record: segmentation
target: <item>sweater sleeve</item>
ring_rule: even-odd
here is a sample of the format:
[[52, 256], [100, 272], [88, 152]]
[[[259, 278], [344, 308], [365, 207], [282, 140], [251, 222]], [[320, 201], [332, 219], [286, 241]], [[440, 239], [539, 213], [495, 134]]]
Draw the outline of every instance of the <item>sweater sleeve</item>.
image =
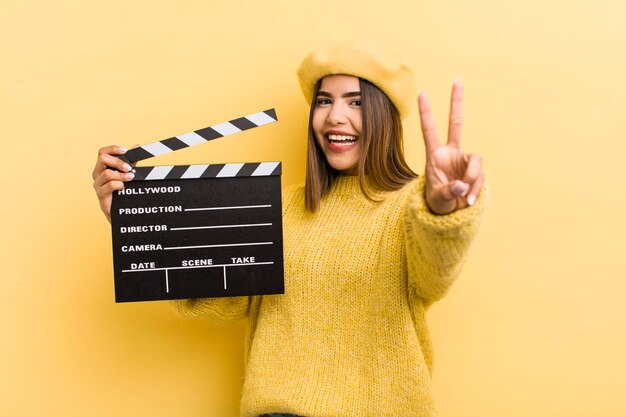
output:
[[485, 186], [474, 205], [447, 215], [437, 215], [432, 213], [425, 202], [425, 179], [422, 175], [416, 182], [408, 198], [405, 215], [405, 242], [407, 255], [408, 283], [411, 296], [421, 298], [428, 305], [442, 298], [447, 292], [459, 273], [465, 259], [467, 251], [478, 229], [480, 217], [485, 208], [488, 197], [488, 190]]
[[225, 324], [248, 316], [250, 301], [250, 297], [246, 296], [237, 297], [203, 298], [174, 300], [170, 301], [171, 306], [183, 317], [192, 317], [207, 316], [216, 322]]

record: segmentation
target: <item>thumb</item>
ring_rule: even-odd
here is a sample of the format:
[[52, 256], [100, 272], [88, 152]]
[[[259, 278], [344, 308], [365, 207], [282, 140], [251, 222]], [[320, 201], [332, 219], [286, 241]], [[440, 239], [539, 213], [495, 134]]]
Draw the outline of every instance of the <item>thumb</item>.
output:
[[459, 180], [455, 180], [437, 187], [427, 194], [427, 202], [430, 210], [437, 214], [446, 214], [450, 213], [456, 209], [457, 202], [457, 198], [467, 195], [470, 189], [470, 185]]
[[446, 187], [449, 187], [450, 199], [455, 199], [461, 196], [466, 196], [470, 189], [470, 185], [466, 183], [459, 180], [455, 180], [457, 181], [453, 181], [446, 185]]

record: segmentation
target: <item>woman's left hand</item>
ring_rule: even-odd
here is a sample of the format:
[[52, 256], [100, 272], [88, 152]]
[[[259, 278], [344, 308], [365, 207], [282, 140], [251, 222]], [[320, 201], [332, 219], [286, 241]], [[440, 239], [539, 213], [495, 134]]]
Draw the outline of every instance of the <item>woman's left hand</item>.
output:
[[474, 203], [480, 194], [484, 183], [485, 177], [482, 167], [482, 157], [477, 154], [469, 154], [462, 152], [462, 141], [463, 113], [462, 107], [463, 95], [463, 84], [459, 81], [455, 81], [452, 88], [448, 135], [448, 140], [445, 146], [440, 143], [430, 104], [425, 93], [419, 93], [418, 102], [422, 130], [426, 151], [426, 165], [425, 169], [426, 187], [426, 201], [431, 211], [437, 214], [448, 214], [460, 209], [466, 208]]

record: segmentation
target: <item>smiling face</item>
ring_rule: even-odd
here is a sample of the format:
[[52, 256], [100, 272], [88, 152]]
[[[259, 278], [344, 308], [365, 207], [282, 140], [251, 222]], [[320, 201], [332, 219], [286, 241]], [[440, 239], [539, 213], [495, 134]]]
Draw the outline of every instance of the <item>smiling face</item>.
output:
[[319, 90], [315, 99], [312, 121], [313, 133], [317, 142], [324, 154], [329, 165], [343, 175], [355, 175], [360, 155], [362, 128], [361, 97], [359, 78], [353, 76], [345, 75], [329, 75], [322, 79]]

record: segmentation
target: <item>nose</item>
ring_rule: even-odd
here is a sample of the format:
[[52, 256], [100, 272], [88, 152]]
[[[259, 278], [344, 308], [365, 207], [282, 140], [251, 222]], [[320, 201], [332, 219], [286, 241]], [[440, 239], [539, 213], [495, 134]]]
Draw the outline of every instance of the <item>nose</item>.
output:
[[340, 103], [334, 103], [331, 107], [327, 118], [327, 122], [331, 125], [339, 125], [347, 123], [347, 118], [345, 106]]

